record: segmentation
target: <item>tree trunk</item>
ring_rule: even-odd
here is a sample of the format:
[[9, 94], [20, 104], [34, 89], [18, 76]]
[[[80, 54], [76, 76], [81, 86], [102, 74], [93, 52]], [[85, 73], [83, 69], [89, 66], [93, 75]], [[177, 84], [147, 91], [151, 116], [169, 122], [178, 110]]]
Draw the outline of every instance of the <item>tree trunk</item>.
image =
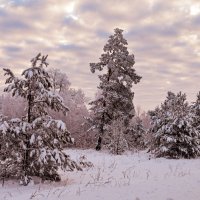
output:
[[99, 136], [96, 148], [97, 151], [100, 151], [102, 147], [101, 146], [102, 142], [102, 138], [103, 137]]
[[[25, 138], [26, 136], [25, 143], [25, 149], [26, 147], [24, 154], [24, 163], [23, 168], [25, 177], [28, 177], [29, 175], [28, 169], [29, 167], [29, 162], [30, 146], [30, 139], [27, 132], [26, 134], [25, 132]], [[31, 109], [32, 105], [32, 97], [31, 92], [29, 92], [28, 99], [28, 123], [31, 123], [31, 113], [32, 107]], [[25, 180], [24, 185], [27, 185], [29, 181], [28, 180], [27, 184]]]
[[[104, 133], [104, 129], [105, 117], [105, 113], [103, 113], [101, 122], [102, 122], [100, 130], [100, 132], [97, 143], [96, 150], [99, 151], [101, 150], [102, 146], [102, 137]], [[111, 74], [111, 69], [109, 69], [108, 72], [107, 82], [109, 82]], [[106, 107], [106, 103], [104, 99], [103, 105], [104, 109]], [[105, 99], [107, 95], [105, 93]]]

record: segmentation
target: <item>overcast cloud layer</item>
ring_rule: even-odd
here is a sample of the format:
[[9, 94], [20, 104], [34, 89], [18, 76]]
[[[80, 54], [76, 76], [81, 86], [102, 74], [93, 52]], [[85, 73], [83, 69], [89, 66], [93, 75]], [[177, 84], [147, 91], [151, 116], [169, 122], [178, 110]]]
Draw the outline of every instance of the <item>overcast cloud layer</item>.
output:
[[[124, 36], [128, 42], [129, 52], [134, 54], [136, 59], [135, 69], [138, 74], [142, 76], [142, 80], [138, 85], [134, 85], [135, 97], [134, 101], [135, 105], [140, 105], [144, 110], [152, 109], [164, 100], [167, 91], [171, 91], [176, 92], [181, 91], [186, 92], [189, 101], [194, 101], [197, 93], [200, 89], [200, 4], [199, 0], [175, 0], [171, 1], [151, 0], [108, 0], [106, 1], [98, 0], [15, 0], [11, 1], [7, 0], [0, 0], [0, 68], [9, 67], [19, 75], [29, 63], [30, 59], [40, 52], [43, 54], [49, 54], [49, 62], [51, 67], [57, 68], [68, 75], [73, 87], [83, 89], [87, 96], [93, 98], [99, 81], [96, 74], [92, 74], [89, 69], [89, 62], [97, 62], [102, 52], [103, 47], [108, 39], [109, 35], [113, 34], [113, 29], [117, 27], [124, 30]], [[2, 85], [5, 80], [1, 69], [0, 75], [1, 79], [0, 84]]]

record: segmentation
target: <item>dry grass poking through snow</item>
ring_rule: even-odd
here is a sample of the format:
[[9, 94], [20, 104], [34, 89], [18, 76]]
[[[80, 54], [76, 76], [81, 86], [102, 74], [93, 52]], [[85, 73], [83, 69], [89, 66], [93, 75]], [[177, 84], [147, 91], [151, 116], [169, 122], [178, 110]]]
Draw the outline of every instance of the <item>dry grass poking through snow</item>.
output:
[[68, 150], [68, 153], [77, 161], [82, 155], [86, 155], [87, 159], [95, 165], [90, 168], [86, 168], [81, 173], [80, 171], [71, 173], [67, 172], [61, 172], [62, 181], [58, 183], [40, 183], [24, 187], [10, 181], [6, 182], [4, 187], [0, 187], [0, 199], [12, 199], [16, 200], [39, 199], [45, 199], [52, 200], [57, 199], [66, 200], [200, 200], [200, 159], [182, 160], [168, 160], [163, 158], [157, 159], [153, 158], [149, 160], [150, 155], [146, 154], [145, 152], [133, 153], [128, 152], [123, 155], [112, 155], [105, 152], [98, 152], [91, 150]]

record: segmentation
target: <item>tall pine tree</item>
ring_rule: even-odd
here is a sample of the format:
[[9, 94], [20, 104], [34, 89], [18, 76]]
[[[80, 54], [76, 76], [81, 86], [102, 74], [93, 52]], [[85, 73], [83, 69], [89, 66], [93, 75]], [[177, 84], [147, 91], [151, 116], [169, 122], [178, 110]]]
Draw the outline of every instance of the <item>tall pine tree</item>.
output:
[[94, 74], [96, 70], [105, 72], [103, 73], [105, 74], [99, 75], [100, 83], [98, 87], [100, 91], [99, 97], [90, 103], [91, 107], [91, 111], [93, 112], [92, 124], [99, 131], [98, 143], [95, 150], [100, 150], [102, 145], [102, 139], [104, 132], [109, 130], [109, 126], [111, 125], [113, 121], [119, 118], [123, 118], [123, 126], [128, 126], [129, 120], [133, 117], [135, 112], [133, 103], [134, 93], [131, 89], [134, 82], [136, 84], [140, 81], [141, 77], [136, 74], [133, 66], [135, 63], [134, 55], [129, 53], [127, 49], [128, 44], [123, 35], [123, 30], [116, 28], [114, 31], [114, 35], [111, 35], [107, 43], [103, 49], [104, 53], [100, 56], [100, 62], [96, 63], [90, 63], [91, 71]]

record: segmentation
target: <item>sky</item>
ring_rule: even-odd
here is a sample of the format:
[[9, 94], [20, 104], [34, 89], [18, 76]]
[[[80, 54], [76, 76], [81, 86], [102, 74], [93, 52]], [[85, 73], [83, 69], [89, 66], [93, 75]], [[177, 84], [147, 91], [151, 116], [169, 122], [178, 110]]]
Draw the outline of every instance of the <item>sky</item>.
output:
[[[135, 93], [134, 102], [135, 106], [139, 106], [144, 110], [154, 109], [158, 105], [164, 100], [168, 91], [177, 92], [181, 91], [186, 93], [189, 102], [195, 101], [196, 95], [200, 89], [200, 0], [173, 0], [169, 1], [155, 0], [73, 0], [0, 0], [0, 68], [9, 68], [19, 75], [26, 68], [30, 65], [30, 59], [40, 53], [49, 55], [48, 60], [50, 67], [58, 69], [62, 72], [66, 73], [71, 83], [73, 88], [81, 88], [90, 99], [94, 98], [99, 82], [97, 75], [90, 72], [89, 63], [98, 62], [105, 45], [110, 35], [112, 35], [117, 27], [124, 30], [123, 35], [127, 39], [129, 53], [134, 54], [136, 62], [134, 66], [136, 73], [142, 77], [141, 82], [132, 86]], [[5, 78], [1, 69], [0, 71], [0, 80], [1, 90], [4, 86]]]

